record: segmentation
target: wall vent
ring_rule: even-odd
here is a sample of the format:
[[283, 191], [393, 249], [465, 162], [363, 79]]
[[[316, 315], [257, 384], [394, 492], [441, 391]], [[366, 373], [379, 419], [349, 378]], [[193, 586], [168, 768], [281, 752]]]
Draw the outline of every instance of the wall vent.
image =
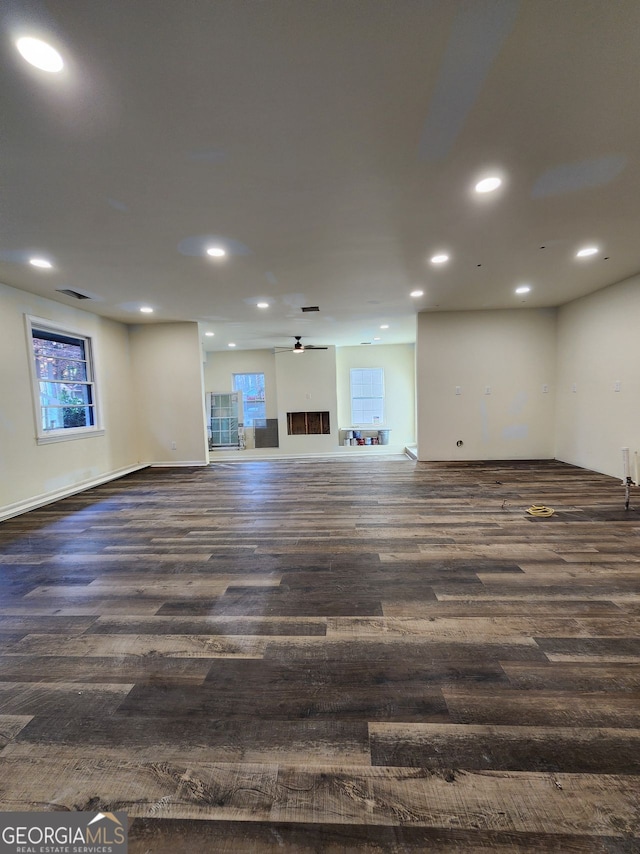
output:
[[303, 312], [319, 312], [319, 309], [320, 310], [318, 306], [309, 306], [305, 307], [302, 307], [301, 310]]
[[56, 293], [57, 292], [76, 299], [81, 300], [88, 299], [92, 299], [89, 296], [82, 294], [71, 289], [56, 289]]

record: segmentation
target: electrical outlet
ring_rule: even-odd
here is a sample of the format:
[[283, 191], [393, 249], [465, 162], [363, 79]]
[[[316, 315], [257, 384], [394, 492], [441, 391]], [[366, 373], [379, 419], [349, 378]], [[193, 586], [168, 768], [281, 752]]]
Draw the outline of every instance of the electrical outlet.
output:
[[620, 392], [621, 390], [621, 381], [616, 381], [614, 387], [614, 391], [616, 392]]
[[485, 395], [490, 395], [491, 393], [491, 388], [490, 386], [486, 386], [485, 389]]
[[548, 384], [543, 384], [542, 387], [542, 392], [546, 394], [549, 390]]
[[577, 385], [576, 383], [572, 383], [572, 385], [571, 389], [572, 393], [577, 393]]
[[455, 394], [457, 395], [461, 395], [461, 388], [460, 386], [456, 386], [455, 389]]
[[172, 450], [176, 450], [177, 449], [177, 445], [175, 441], [172, 441], [171, 444], [171, 448]]

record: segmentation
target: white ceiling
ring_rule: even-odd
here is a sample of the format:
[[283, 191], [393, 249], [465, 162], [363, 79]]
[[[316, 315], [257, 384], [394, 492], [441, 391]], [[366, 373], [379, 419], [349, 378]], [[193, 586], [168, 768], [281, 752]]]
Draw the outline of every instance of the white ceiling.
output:
[[[557, 305], [634, 274], [640, 269], [640, 103], [639, 0], [148, 0], [52, 0], [46, 3], [3, 0], [0, 9], [0, 282], [129, 323], [195, 319], [216, 336], [204, 339], [208, 349], [273, 347], [300, 335], [313, 344], [395, 343], [415, 340], [415, 311]], [[23, 62], [13, 40], [24, 33], [44, 38], [59, 49], [67, 63], [61, 75], [46, 74]], [[482, 197], [471, 192], [476, 179], [497, 169], [505, 179], [498, 192]], [[230, 253], [222, 262], [205, 257], [204, 249], [217, 241]], [[33, 255], [50, 257], [55, 269], [38, 271], [26, 262]], [[597, 255], [577, 262], [574, 252], [590, 242], [601, 247]], [[82, 304], [55, 291], [67, 287], [93, 297]], [[452, 258], [437, 269], [427, 259], [444, 248]], [[533, 290], [525, 297], [515, 297], [514, 288], [526, 282]], [[319, 305], [320, 314], [301, 314], [304, 305]], [[144, 303], [155, 309], [147, 318], [138, 312]], [[408, 295], [417, 286], [425, 291], [419, 300]], [[271, 308], [255, 308], [263, 298]]]

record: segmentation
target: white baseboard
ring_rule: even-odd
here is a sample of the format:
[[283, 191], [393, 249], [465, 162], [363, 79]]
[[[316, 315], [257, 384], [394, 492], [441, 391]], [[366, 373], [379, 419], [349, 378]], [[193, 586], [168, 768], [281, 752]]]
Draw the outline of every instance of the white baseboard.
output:
[[146, 464], [151, 467], [167, 467], [171, 468], [178, 467], [203, 467], [209, 464], [207, 461], [199, 460], [193, 461], [181, 461], [177, 462], [173, 461], [158, 461]]
[[138, 464], [124, 468], [116, 470], [92, 479], [69, 485], [61, 489], [45, 494], [40, 494], [34, 497], [0, 507], [0, 521], [14, 517], [94, 487], [119, 478], [131, 473], [147, 467], [147, 464]]
[[311, 453], [289, 453], [283, 452], [279, 449], [252, 449], [225, 451], [212, 451], [210, 461], [211, 466], [217, 463], [262, 461], [273, 460], [294, 460], [340, 458], [365, 461], [373, 456], [404, 456], [404, 447], [391, 445], [383, 446], [339, 446], [337, 450]]

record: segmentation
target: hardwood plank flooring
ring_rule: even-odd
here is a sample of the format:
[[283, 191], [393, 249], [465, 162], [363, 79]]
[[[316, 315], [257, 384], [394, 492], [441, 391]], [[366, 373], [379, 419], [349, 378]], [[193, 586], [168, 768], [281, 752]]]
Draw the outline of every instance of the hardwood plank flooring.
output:
[[519, 725], [513, 726], [491, 726], [409, 723], [370, 723], [369, 728], [372, 765], [420, 767], [454, 773], [453, 768], [504, 770], [527, 767], [538, 771], [576, 773], [640, 773], [640, 733], [635, 730], [599, 728], [595, 731], [584, 728], [539, 727]]
[[6, 720], [23, 722], [11, 739], [13, 743], [4, 755], [38, 758], [49, 752], [61, 757], [94, 759], [98, 751], [101, 758], [120, 759], [123, 754], [144, 761], [215, 761], [219, 762], [280, 763], [307, 766], [327, 764], [371, 765], [367, 724], [360, 721], [353, 722], [326, 720], [266, 720], [249, 717], [237, 722], [226, 717], [192, 715], [180, 717], [172, 713], [161, 716], [140, 715], [109, 715], [66, 718], [62, 717], [12, 718]]
[[[555, 462], [416, 463], [401, 457], [216, 463], [207, 468], [144, 470], [0, 524], [0, 810], [125, 809], [130, 815], [130, 852], [193, 852], [462, 852], [626, 854], [640, 849], [640, 514], [624, 510], [624, 492], [618, 480]], [[533, 502], [555, 507], [555, 516], [536, 520], [525, 512]]]
[[218, 854], [329, 854], [349, 854], [355, 850], [364, 854], [405, 854], [412, 851], [434, 854], [449, 854], [454, 851], [466, 854], [486, 854], [491, 851], [500, 854], [539, 854], [543, 851], [555, 854], [634, 854], [634, 850], [618, 837], [596, 837], [588, 835], [521, 833], [508, 831], [468, 830], [417, 827], [408, 825], [384, 826], [374, 824], [350, 825], [327, 823], [237, 822], [193, 820], [163, 820], [145, 818], [135, 820], [129, 836], [135, 851], [157, 854], [172, 854], [190, 851], [214, 852]]
[[16, 715], [2, 714], [0, 717], [0, 750], [12, 742], [22, 729], [32, 720], [32, 716], [26, 715]]

